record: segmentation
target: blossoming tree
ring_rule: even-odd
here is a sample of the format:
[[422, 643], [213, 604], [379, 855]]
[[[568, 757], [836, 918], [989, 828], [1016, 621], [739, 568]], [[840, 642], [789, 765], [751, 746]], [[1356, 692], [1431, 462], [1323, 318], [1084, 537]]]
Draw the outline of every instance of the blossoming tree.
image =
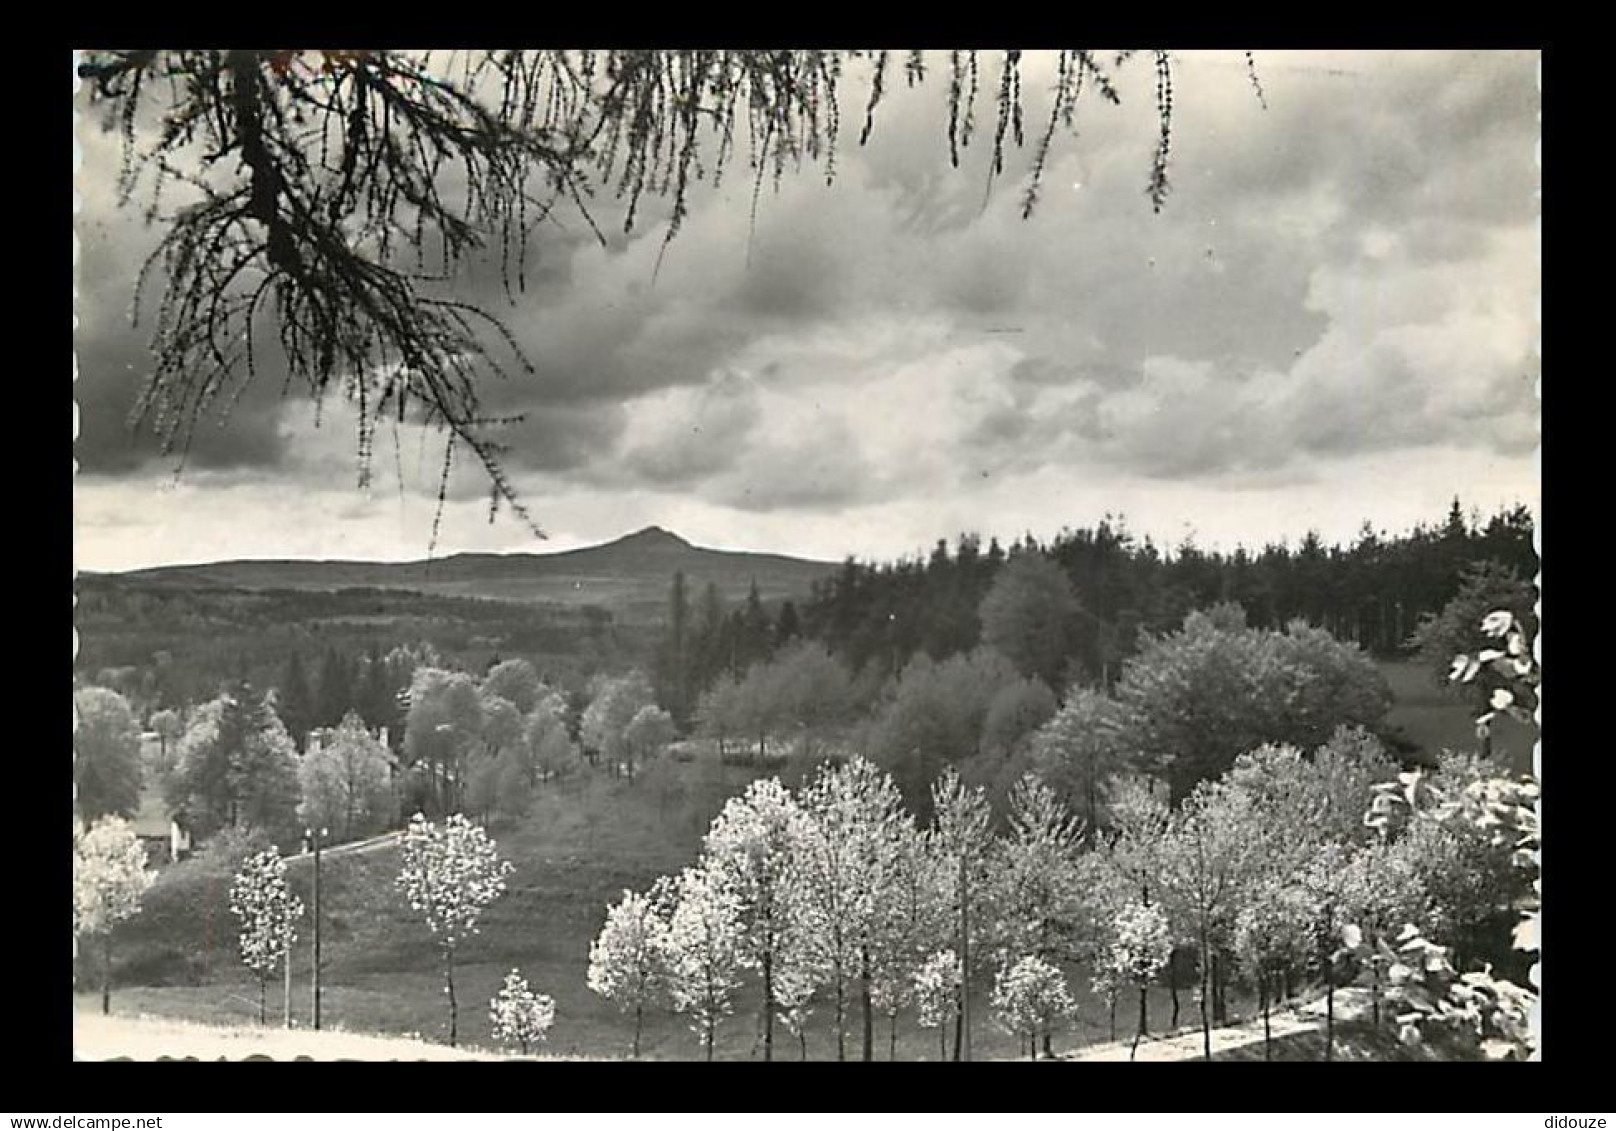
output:
[[731, 1014], [744, 962], [740, 900], [720, 871], [707, 867], [686, 868], [679, 877], [676, 902], [668, 923], [670, 995], [676, 1010], [689, 1016], [692, 1028], [701, 1039], [708, 1062], [713, 1059], [717, 1027], [722, 1018]]
[[958, 1017], [960, 1006], [960, 964], [958, 956], [949, 948], [930, 954], [913, 973], [913, 997], [917, 1010], [919, 1024], [924, 1028], [936, 1028], [939, 1032], [940, 1059], [947, 1060], [947, 1025]]
[[1138, 1045], [1147, 1028], [1146, 1000], [1148, 988], [1167, 966], [1174, 945], [1168, 919], [1159, 906], [1135, 900], [1128, 902], [1119, 911], [1113, 926], [1111, 944], [1103, 956], [1103, 963], [1112, 980], [1137, 990], [1139, 1004], [1138, 1021], [1130, 1051], [1130, 1061], [1136, 1054]]
[[983, 918], [989, 854], [992, 843], [991, 807], [981, 786], [968, 789], [951, 766], [932, 785], [933, 822], [932, 845], [953, 880], [947, 898], [957, 930], [961, 990], [958, 999], [954, 1053], [955, 1060], [966, 1058], [970, 1042], [971, 926]]
[[396, 883], [437, 940], [442, 958], [450, 1013], [449, 1044], [456, 1045], [458, 1013], [454, 981], [454, 962], [458, 945], [478, 932], [478, 920], [486, 907], [502, 894], [514, 866], [499, 857], [495, 845], [485, 831], [460, 814], [451, 814], [439, 826], [418, 813], [412, 818], [401, 843], [401, 868]]
[[773, 1060], [776, 977], [779, 967], [800, 962], [799, 953], [811, 947], [812, 939], [801, 876], [801, 849], [810, 833], [809, 818], [777, 778], [754, 781], [741, 797], [731, 798], [712, 825], [703, 843], [706, 865], [720, 874], [720, 882], [735, 898], [740, 930], [739, 947], [744, 962], [761, 976], [764, 1061]]
[[873, 985], [884, 955], [892, 945], [899, 914], [891, 895], [907, 814], [903, 811], [901, 797], [891, 777], [861, 757], [846, 764], [824, 770], [808, 789], [802, 803], [812, 819], [803, 854], [803, 894], [824, 929], [816, 936], [832, 998], [839, 1060], [846, 1057], [847, 1000], [856, 979], [859, 990], [862, 1015], [863, 1059], [873, 1058]]
[[73, 922], [75, 937], [99, 937], [102, 941], [102, 1013], [110, 1013], [110, 993], [113, 927], [139, 912], [141, 898], [155, 879], [155, 872], [147, 867], [145, 852], [127, 821], [117, 817], [105, 817], [86, 830], [81, 827], [75, 829], [74, 857]]
[[999, 972], [993, 991], [992, 1005], [1000, 1025], [1007, 1031], [1027, 1040], [1031, 1059], [1037, 1059], [1038, 1039], [1071, 1016], [1075, 1009], [1063, 976], [1052, 964], [1034, 956], [1026, 956]]
[[555, 1017], [555, 1002], [549, 995], [535, 993], [517, 969], [512, 969], [506, 976], [501, 989], [490, 1002], [491, 1026], [495, 1038], [505, 1043], [518, 1045], [525, 1057], [532, 1046], [545, 1039]]
[[652, 897], [626, 890], [620, 900], [609, 907], [603, 929], [591, 945], [587, 978], [588, 988], [634, 1014], [633, 1057], [640, 1056], [644, 1010], [659, 999], [667, 987], [670, 956], [667, 923]]
[[230, 909], [239, 921], [239, 942], [243, 961], [255, 974], [258, 982], [259, 1024], [266, 1022], [266, 985], [271, 974], [285, 962], [291, 946], [296, 939], [296, 924], [304, 910], [302, 903], [290, 890], [286, 881], [285, 860], [276, 849], [270, 848], [247, 858], [234, 878], [230, 892]]

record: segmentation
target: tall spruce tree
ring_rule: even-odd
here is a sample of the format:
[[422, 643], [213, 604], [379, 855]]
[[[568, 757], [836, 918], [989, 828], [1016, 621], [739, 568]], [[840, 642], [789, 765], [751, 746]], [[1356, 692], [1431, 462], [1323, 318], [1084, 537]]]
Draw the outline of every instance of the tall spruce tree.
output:
[[315, 725], [316, 708], [313, 693], [300, 652], [294, 649], [288, 656], [279, 685], [278, 710], [298, 749], [303, 750], [309, 732]]

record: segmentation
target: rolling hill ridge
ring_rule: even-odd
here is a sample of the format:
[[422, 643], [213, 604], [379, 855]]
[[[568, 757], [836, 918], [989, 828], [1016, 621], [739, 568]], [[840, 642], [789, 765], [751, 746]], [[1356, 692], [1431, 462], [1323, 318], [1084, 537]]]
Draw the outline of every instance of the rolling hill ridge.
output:
[[833, 572], [838, 564], [775, 554], [704, 548], [656, 525], [604, 544], [551, 553], [460, 553], [441, 558], [404, 562], [337, 560], [236, 560], [202, 564], [154, 567], [108, 574], [81, 574], [85, 577], [108, 577], [149, 588], [336, 591], [346, 589], [399, 590], [523, 603], [601, 606], [629, 622], [662, 615], [673, 574], [683, 571], [693, 600], [711, 582], [728, 601], [743, 599], [754, 580], [765, 601], [805, 597], [814, 581]]

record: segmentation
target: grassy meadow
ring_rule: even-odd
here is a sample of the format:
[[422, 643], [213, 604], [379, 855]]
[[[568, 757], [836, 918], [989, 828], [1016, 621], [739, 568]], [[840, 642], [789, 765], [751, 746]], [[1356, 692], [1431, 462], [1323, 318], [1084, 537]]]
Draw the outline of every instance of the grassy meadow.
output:
[[[461, 1044], [490, 1047], [487, 1003], [508, 970], [519, 967], [534, 987], [556, 999], [557, 1019], [545, 1051], [557, 1056], [628, 1056], [632, 1021], [585, 986], [589, 945], [601, 927], [606, 906], [628, 888], [643, 890], [658, 876], [694, 862], [702, 835], [725, 801], [761, 772], [702, 757], [687, 763], [665, 761], [630, 782], [601, 775], [575, 777], [541, 791], [525, 819], [493, 830], [502, 854], [517, 864], [506, 894], [486, 912], [480, 935], [464, 946], [455, 969]], [[447, 1010], [440, 964], [430, 936], [396, 895], [397, 849], [392, 846], [332, 859], [322, 866], [322, 1024], [354, 1031], [447, 1040]], [[190, 864], [181, 864], [165, 881], [175, 895], [154, 889], [148, 910], [120, 930], [113, 1012], [234, 1025], [254, 1023], [257, 1016], [257, 983], [237, 959], [226, 875], [192, 876], [182, 885], [173, 883]], [[647, 1014], [641, 1055], [653, 1059], [698, 1059], [704, 1051], [682, 1017], [662, 1011]], [[726, 1060], [760, 1056], [755, 986], [746, 987], [734, 1015], [720, 1027], [716, 1055]], [[1080, 1024], [1056, 1039], [1057, 1052], [1108, 1038], [1106, 1006], [1088, 994], [1086, 972], [1073, 969], [1067, 975], [1080, 1006]], [[896, 1050], [900, 1060], [937, 1059], [937, 1032], [920, 1029], [908, 1014], [900, 1017]], [[306, 927], [293, 960], [293, 1013], [299, 1026], [310, 1019], [310, 948]], [[985, 994], [972, 1029], [977, 1056], [1016, 1056], [1017, 1042], [988, 1024]], [[835, 1044], [828, 1006], [819, 1004], [806, 1037], [809, 1059], [834, 1058]], [[290, 883], [306, 904], [310, 898], [309, 862], [299, 858], [288, 865]], [[776, 1057], [797, 1060], [803, 1051], [795, 1037], [777, 1026]], [[270, 1024], [282, 1023], [282, 982], [276, 978], [267, 986]], [[1172, 1007], [1164, 989], [1151, 998], [1152, 1026], [1164, 1026]], [[891, 1056], [891, 1034], [885, 1020], [877, 1019], [875, 1056]], [[849, 1057], [861, 1055], [857, 1012], [848, 1021]], [[1196, 1018], [1188, 989], [1181, 998], [1181, 1025]], [[1126, 1004], [1118, 1013], [1119, 1035], [1126, 1035], [1134, 1015]], [[94, 1008], [94, 994], [83, 993], [80, 1008]]]
[[[1441, 750], [1474, 751], [1478, 745], [1472, 713], [1460, 698], [1436, 682], [1430, 668], [1410, 661], [1383, 661], [1378, 663], [1393, 692], [1393, 705], [1384, 722], [1392, 736], [1412, 746], [1412, 757], [1432, 765]], [[1504, 714], [1493, 722], [1494, 757], [1515, 772], [1530, 772], [1532, 765], [1533, 731]]]

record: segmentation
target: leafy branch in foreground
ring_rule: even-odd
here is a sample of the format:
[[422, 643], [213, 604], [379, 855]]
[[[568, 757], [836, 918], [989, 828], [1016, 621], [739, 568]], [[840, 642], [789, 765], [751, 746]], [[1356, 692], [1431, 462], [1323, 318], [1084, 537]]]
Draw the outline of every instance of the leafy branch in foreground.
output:
[[[1452, 948], [1433, 943], [1411, 924], [1398, 935], [1395, 948], [1380, 939], [1372, 945], [1391, 982], [1387, 997], [1403, 1009], [1397, 1016], [1401, 1039], [1418, 1044], [1432, 1025], [1468, 1035], [1489, 1059], [1540, 1059], [1537, 1026], [1541, 973], [1538, 961], [1529, 969], [1530, 988], [1496, 976], [1490, 966], [1462, 973], [1454, 967]], [[1509, 849], [1513, 867], [1532, 877], [1532, 894], [1515, 906], [1521, 914], [1512, 937], [1514, 949], [1530, 954], [1540, 954], [1541, 842], [1538, 814], [1540, 785], [1535, 773], [1517, 780], [1502, 776], [1482, 777], [1457, 790], [1442, 790], [1414, 771], [1380, 787], [1364, 823], [1382, 829], [1409, 821], [1458, 825], [1483, 832], [1496, 848]], [[1510, 610], [1494, 609], [1481, 620], [1481, 632], [1495, 643], [1473, 655], [1461, 654], [1454, 658], [1450, 680], [1469, 684], [1485, 674], [1490, 680], [1489, 710], [1476, 720], [1483, 733], [1500, 712], [1535, 726], [1541, 670], [1522, 621]]]
[[[467, 260], [496, 260], [507, 299], [526, 288], [528, 237], [565, 203], [605, 242], [590, 207], [605, 194], [624, 204], [624, 231], [632, 231], [648, 196], [669, 201], [663, 252], [688, 215], [692, 185], [719, 181], [744, 136], [755, 210], [762, 185], [813, 162], [833, 181], [847, 63], [868, 63], [871, 83], [859, 144], [868, 142], [884, 91], [890, 51], [491, 51], [411, 54], [376, 50], [265, 51], [87, 51], [78, 72], [124, 144], [117, 196], [125, 206], [142, 196], [146, 221], [163, 226], [161, 242], [140, 271], [135, 307], [154, 273], [163, 276], [152, 339], [153, 370], [132, 414], [184, 458], [199, 420], [212, 408], [224, 416], [259, 373], [266, 336], [275, 338], [286, 366], [283, 393], [298, 385], [319, 404], [333, 389], [357, 407], [359, 484], [368, 484], [376, 428], [410, 418], [448, 431], [439, 515], [456, 446], [470, 450], [490, 480], [492, 516], [505, 501], [541, 536], [506, 475], [493, 429], [516, 420], [484, 415], [478, 390], [485, 380], [534, 369], [504, 322], [477, 303], [459, 300], [447, 286]], [[1120, 103], [1113, 76], [1135, 52], [1058, 51], [1048, 114], [1034, 156], [1021, 211], [1031, 214], [1057, 129], [1075, 130], [1075, 106], [1085, 89]], [[949, 146], [953, 165], [974, 134], [981, 62], [975, 50], [949, 52]], [[1006, 51], [1000, 63], [989, 177], [1002, 174], [1007, 133], [1019, 148], [1025, 141], [1020, 51]], [[1148, 181], [1153, 208], [1167, 195], [1173, 89], [1171, 56], [1152, 51], [1159, 138]], [[910, 86], [927, 78], [924, 56], [910, 51], [903, 70]], [[164, 194], [178, 190], [187, 200], [165, 213]]]

